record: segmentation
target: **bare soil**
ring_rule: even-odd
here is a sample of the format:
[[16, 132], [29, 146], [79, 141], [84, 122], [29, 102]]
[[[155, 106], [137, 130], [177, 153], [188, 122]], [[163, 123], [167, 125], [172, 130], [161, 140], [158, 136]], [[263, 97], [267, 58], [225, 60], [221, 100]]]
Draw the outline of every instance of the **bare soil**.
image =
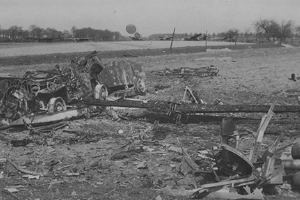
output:
[[[28, 170], [45, 174], [37, 179], [25, 178], [11, 166], [0, 166], [0, 171], [5, 172], [0, 180], [1, 199], [151, 199], [155, 199], [159, 194], [162, 199], [187, 199], [169, 196], [159, 191], [166, 186], [182, 186], [186, 188], [191, 188], [191, 180], [177, 172], [182, 156], [170, 147], [180, 147], [177, 138], [195, 159], [199, 151], [211, 148], [219, 143], [220, 124], [218, 120], [193, 124], [153, 123], [145, 119], [134, 119], [128, 118], [128, 113], [136, 113], [140, 110], [124, 109], [119, 109], [115, 111], [123, 117], [116, 121], [109, 108], [107, 111], [94, 117], [86, 119], [80, 119], [68, 122], [68, 127], [51, 133], [38, 133], [31, 136], [27, 130], [21, 132], [14, 130], [0, 132], [0, 158], [7, 158]], [[212, 50], [208, 52], [172, 54], [157, 56], [130, 57], [125, 59], [143, 63], [147, 78], [146, 83], [148, 90], [148, 95], [140, 98], [177, 101], [181, 99], [185, 86], [189, 86], [200, 94], [201, 98], [207, 102], [212, 102], [217, 98], [228, 104], [270, 104], [275, 102], [279, 104], [297, 104], [296, 98], [287, 98], [290, 89], [300, 90], [300, 81], [295, 82], [288, 79], [291, 73], [300, 74], [300, 48], [268, 48], [266, 49], [247, 49], [228, 51]], [[298, 115], [275, 115], [273, 122], [266, 131], [267, 135], [264, 140], [266, 146], [272, 143], [280, 132], [284, 134], [283, 144], [295, 139], [295, 133], [299, 133], [300, 127]], [[194, 67], [207, 66], [214, 65], [220, 69], [219, 76], [202, 78], [198, 77], [176, 78], [155, 75], [150, 71], [161, 70], [167, 68]], [[2, 66], [0, 72], [21, 73], [30, 69], [41, 69], [53, 67], [53, 63], [43, 63], [39, 64]], [[237, 128], [240, 133], [247, 133], [246, 128], [256, 131], [262, 113], [248, 116], [252, 117], [252, 123], [242, 122], [238, 124]], [[33, 141], [25, 146], [13, 147], [9, 141], [14, 138], [29, 138]], [[300, 197], [298, 193], [291, 192], [280, 196], [267, 196], [268, 199], [296, 199]], [[246, 136], [241, 147], [247, 153], [252, 143], [252, 137]], [[12, 193], [6, 192], [5, 187], [21, 185], [18, 192]], [[201, 184], [205, 180], [197, 180], [197, 185]], [[104, 58], [105, 63], [112, 58]], [[283, 120], [289, 123], [277, 123]], [[66, 61], [58, 64], [67, 65]]]

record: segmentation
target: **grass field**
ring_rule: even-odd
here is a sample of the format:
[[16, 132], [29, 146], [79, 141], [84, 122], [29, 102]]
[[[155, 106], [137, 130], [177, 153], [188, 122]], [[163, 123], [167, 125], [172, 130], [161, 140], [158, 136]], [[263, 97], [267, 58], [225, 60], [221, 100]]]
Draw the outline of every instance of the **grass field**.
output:
[[[114, 51], [123, 50], [146, 49], [151, 49], [170, 48], [170, 41], [122, 41], [120, 42], [85, 42], [75, 43], [71, 42], [67, 43], [4, 43], [0, 44], [0, 57], [14, 56], [35, 55], [39, 55], [61, 53], [86, 52], [89, 51]], [[193, 47], [198, 46], [205, 46], [205, 41], [174, 41], [173, 47], [185, 47], [189, 46]], [[212, 41], [208, 41], [207, 46], [230, 46], [234, 45], [234, 43], [218, 41], [219, 42]], [[239, 45], [244, 43], [238, 43]]]

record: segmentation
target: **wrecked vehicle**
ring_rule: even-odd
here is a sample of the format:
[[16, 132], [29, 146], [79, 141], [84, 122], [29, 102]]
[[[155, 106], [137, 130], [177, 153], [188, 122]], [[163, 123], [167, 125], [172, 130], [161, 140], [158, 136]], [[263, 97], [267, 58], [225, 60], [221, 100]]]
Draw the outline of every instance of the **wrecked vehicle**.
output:
[[76, 58], [72, 60], [72, 66], [83, 76], [85, 80], [90, 80], [90, 84], [91, 88], [94, 93], [94, 98], [99, 99], [105, 99], [109, 96], [120, 97], [140, 95], [144, 95], [146, 93], [145, 78], [145, 73], [143, 72], [142, 65], [138, 63], [133, 62], [126, 60], [115, 60], [103, 65], [101, 59], [97, 55], [95, 51], [83, 57]]
[[0, 96], [0, 109], [2, 124], [9, 124], [9, 122], [19, 119], [23, 116], [33, 114], [55, 113], [67, 110], [68, 107], [78, 108], [77, 103], [87, 97], [104, 100], [110, 95], [117, 98], [128, 96], [133, 96], [139, 94], [145, 94], [146, 90], [145, 85], [145, 75], [142, 70], [142, 66], [136, 63], [125, 61], [114, 61], [106, 65], [102, 64], [101, 60], [97, 56], [95, 51], [86, 56], [74, 59], [68, 67], [62, 68], [57, 65], [54, 69], [48, 70], [28, 71], [22, 76], [16, 76], [9, 74], [0, 74], [0, 83], [1, 87]]
[[1, 117], [13, 120], [17, 119], [26, 114], [46, 112], [51, 113], [67, 110], [67, 105], [82, 96], [84, 91], [84, 85], [81, 84], [78, 78], [72, 72], [72, 70], [66, 70], [62, 71], [58, 66], [55, 69], [42, 71], [27, 71], [22, 77], [14, 76], [7, 74], [1, 74], [0, 77], [1, 92], [0, 96], [1, 100]]

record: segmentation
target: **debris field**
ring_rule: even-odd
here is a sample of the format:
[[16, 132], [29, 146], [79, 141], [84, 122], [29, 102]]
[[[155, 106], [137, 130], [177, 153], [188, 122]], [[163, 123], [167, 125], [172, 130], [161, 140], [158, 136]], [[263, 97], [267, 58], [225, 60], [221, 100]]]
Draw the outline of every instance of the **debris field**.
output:
[[[12, 74], [19, 80], [24, 80], [24, 74], [36, 78], [34, 84], [21, 83], [4, 93], [14, 99], [20, 99], [7, 112], [8, 107], [1, 108], [0, 157], [0, 199], [175, 199], [299, 199], [300, 195], [297, 190], [300, 186], [299, 176], [300, 163], [299, 159], [300, 149], [297, 142], [300, 128], [299, 110], [300, 82], [297, 78], [300, 73], [300, 50], [296, 48], [270, 48], [268, 49], [249, 49], [229, 51], [214, 51], [199, 53], [105, 59], [99, 61], [94, 57], [95, 53], [101, 60], [101, 52], [88, 54], [83, 61], [79, 59], [71, 63], [57, 63], [59, 68], [50, 63], [15, 66], [1, 66], [0, 72]], [[83, 68], [85, 61], [92, 67], [96, 61], [112, 68], [121, 64], [126, 72], [116, 70], [110, 78], [107, 74], [94, 83], [92, 75]], [[41, 77], [45, 81], [45, 74], [24, 73], [30, 71], [53, 70], [66, 75], [53, 82], [51, 90], [33, 87]], [[64, 94], [68, 96], [60, 99], [54, 93], [63, 88], [66, 90]], [[24, 106], [21, 102], [32, 102], [40, 107], [34, 110], [32, 104]], [[20, 90], [24, 85], [32, 89], [26, 91]], [[41, 125], [37, 123], [45, 119], [52, 119]], [[59, 118], [65, 112], [73, 116]], [[2, 102], [14, 102], [2, 98]], [[39, 85], [46, 85], [41, 80]], [[83, 89], [83, 84], [90, 88]], [[46, 77], [50, 80], [56, 76]]]

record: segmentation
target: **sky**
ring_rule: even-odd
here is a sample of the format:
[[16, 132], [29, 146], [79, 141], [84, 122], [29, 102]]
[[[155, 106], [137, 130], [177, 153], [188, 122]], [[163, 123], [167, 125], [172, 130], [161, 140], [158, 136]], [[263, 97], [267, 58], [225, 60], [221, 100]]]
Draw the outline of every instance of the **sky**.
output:
[[125, 28], [127, 24], [133, 24], [137, 27], [137, 31], [146, 36], [155, 33], [171, 33], [176, 26], [176, 33], [195, 33], [208, 31], [209, 33], [220, 32], [235, 28], [241, 31], [252, 31], [254, 22], [260, 19], [274, 19], [279, 22], [289, 20], [293, 20], [296, 25], [300, 25], [300, 0], [0, 0], [0, 24], [1, 28], [7, 28], [13, 25], [21, 26], [26, 29], [33, 24], [45, 28], [49, 27], [61, 30], [70, 30], [73, 25], [78, 28], [87, 27], [117, 31], [124, 35], [128, 35]]

